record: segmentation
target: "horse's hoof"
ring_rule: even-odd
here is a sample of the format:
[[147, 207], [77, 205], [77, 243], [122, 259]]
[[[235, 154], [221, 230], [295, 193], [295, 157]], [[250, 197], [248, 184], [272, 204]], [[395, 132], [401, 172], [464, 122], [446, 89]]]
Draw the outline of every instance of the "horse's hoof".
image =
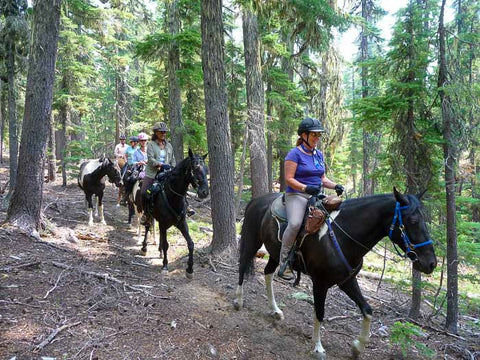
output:
[[89, 221], [88, 223], [88, 227], [89, 225], [90, 227], [93, 226], [93, 221]]
[[243, 301], [239, 301], [238, 299], [234, 299], [233, 302], [234, 309], [238, 311], [242, 309], [243, 305]]
[[326, 360], [326, 354], [325, 350], [314, 350], [313, 355], [314, 358], [320, 360]]
[[102, 220], [101, 223], [102, 225], [106, 225], [106, 221], [104, 220]]
[[272, 314], [272, 316], [275, 320], [282, 321], [284, 320], [284, 315], [282, 311], [274, 311]]
[[354, 359], [358, 358], [362, 351], [360, 341], [358, 340], [354, 340], [352, 344], [352, 355]]
[[167, 275], [168, 273], [168, 268], [162, 268], [161, 271], [161, 273]]
[[191, 279], [193, 279], [193, 273], [194, 272], [190, 273], [187, 271], [185, 272], [186, 278]]
[[146, 256], [147, 252], [147, 251], [142, 249], [141, 251], [140, 249], [140, 253], [142, 256]]

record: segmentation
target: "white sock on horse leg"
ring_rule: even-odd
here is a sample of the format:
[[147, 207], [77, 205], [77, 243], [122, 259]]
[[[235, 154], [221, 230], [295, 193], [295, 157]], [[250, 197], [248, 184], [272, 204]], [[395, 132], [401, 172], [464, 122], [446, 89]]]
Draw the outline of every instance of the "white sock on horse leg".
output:
[[356, 355], [357, 355], [364, 351], [365, 347], [369, 340], [370, 332], [371, 320], [372, 316], [370, 315], [366, 315], [363, 319], [362, 324], [362, 328], [360, 333], [358, 339], [354, 341], [352, 345], [353, 351]]
[[93, 210], [92, 208], [88, 208], [87, 210], [89, 219], [88, 221], [88, 225], [91, 226], [93, 225]]
[[315, 343], [314, 352], [314, 356], [319, 359], [326, 359], [326, 353], [321, 342], [320, 331], [320, 326], [321, 324], [316, 315], [315, 308], [314, 310], [314, 323], [313, 338], [312, 338]]
[[282, 311], [277, 305], [275, 298], [273, 287], [273, 274], [274, 273], [265, 275], [265, 280], [266, 288], [268, 299], [269, 306], [270, 308], [273, 312], [274, 317], [279, 320], [283, 320], [284, 316]]
[[100, 221], [103, 225], [104, 224], [106, 223], [104, 219], [104, 216], [103, 205], [99, 205], [98, 207], [100, 219]]

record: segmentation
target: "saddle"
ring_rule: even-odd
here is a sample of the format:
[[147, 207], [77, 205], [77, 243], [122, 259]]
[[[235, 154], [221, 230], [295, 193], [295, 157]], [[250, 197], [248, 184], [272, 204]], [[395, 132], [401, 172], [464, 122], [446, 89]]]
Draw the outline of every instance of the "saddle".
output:
[[[339, 208], [342, 202], [341, 198], [334, 195], [328, 196], [310, 197], [307, 207], [302, 225], [294, 245], [290, 251], [288, 259], [293, 269], [297, 269], [299, 276], [301, 271], [307, 273], [305, 262], [302, 253], [299, 248], [307, 235], [315, 234], [319, 231], [329, 214]], [[272, 217], [277, 221], [278, 227], [278, 240], [281, 242], [285, 230], [288, 225], [287, 213], [285, 203], [285, 193], [283, 195], [274, 200], [270, 208]], [[301, 278], [297, 275], [295, 283], [297, 285]]]
[[145, 196], [145, 200], [146, 212], [151, 213], [153, 212], [154, 204], [156, 198], [164, 189], [164, 184], [171, 170], [165, 171], [159, 171], [156, 175], [152, 184], [146, 191]]
[[[304, 237], [305, 234], [313, 234], [319, 231], [329, 213], [338, 209], [342, 203], [342, 199], [334, 195], [329, 196], [318, 197], [311, 197], [309, 200], [301, 229], [298, 237]], [[287, 214], [285, 204], [285, 193], [281, 196], [274, 200], [270, 208], [272, 216], [277, 220], [279, 227], [279, 241], [283, 236], [283, 234], [288, 224]]]

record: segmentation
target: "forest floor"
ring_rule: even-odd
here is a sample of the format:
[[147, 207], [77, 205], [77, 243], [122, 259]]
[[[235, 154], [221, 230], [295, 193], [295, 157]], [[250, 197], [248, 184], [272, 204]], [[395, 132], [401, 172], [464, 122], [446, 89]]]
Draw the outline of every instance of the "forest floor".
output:
[[[0, 359], [306, 359], [312, 356], [312, 329], [311, 280], [305, 275], [297, 289], [282, 281], [274, 281], [277, 301], [285, 315], [285, 321], [276, 321], [270, 316], [262, 273], [266, 260], [257, 258], [255, 276], [246, 281], [244, 288], [245, 307], [237, 312], [232, 305], [237, 281], [237, 257], [234, 253], [220, 259], [210, 258], [205, 250], [211, 240], [211, 232], [204, 228], [204, 235], [196, 238], [194, 277], [191, 281], [185, 277], [186, 257], [186, 243], [177, 231], [169, 231], [169, 273], [161, 274], [161, 260], [155, 245], [149, 243], [147, 257], [140, 256], [135, 231], [126, 225], [127, 209], [116, 205], [117, 190], [109, 183], [105, 198], [105, 216], [107, 225], [100, 224], [97, 218], [93, 227], [89, 229], [83, 193], [73, 180], [64, 188], [59, 181], [45, 184], [43, 205], [45, 217], [50, 220], [53, 231], [42, 234], [42, 240], [38, 241], [7, 228], [0, 229]], [[415, 321], [422, 326], [422, 332], [407, 346], [405, 355], [391, 341], [392, 325], [398, 321], [407, 321], [410, 297], [384, 281], [377, 291], [378, 281], [359, 276], [359, 281], [364, 294], [374, 310], [370, 342], [360, 359], [424, 359], [425, 355], [413, 345], [424, 344], [435, 352], [434, 358], [451, 359], [473, 359], [480, 354], [478, 331], [460, 324], [459, 336], [449, 335], [441, 329], [445, 318], [436, 316], [426, 320], [431, 311], [429, 307], [422, 309], [422, 317]], [[361, 317], [355, 304], [336, 287], [330, 290], [326, 305], [326, 320], [322, 327], [322, 341], [329, 359], [351, 359], [350, 345], [361, 329]], [[202, 205], [188, 222], [212, 222], [208, 208]], [[7, 169], [0, 168], [0, 185], [7, 180]], [[0, 211], [0, 221], [5, 218], [6, 208]], [[196, 208], [196, 200], [190, 203]]]

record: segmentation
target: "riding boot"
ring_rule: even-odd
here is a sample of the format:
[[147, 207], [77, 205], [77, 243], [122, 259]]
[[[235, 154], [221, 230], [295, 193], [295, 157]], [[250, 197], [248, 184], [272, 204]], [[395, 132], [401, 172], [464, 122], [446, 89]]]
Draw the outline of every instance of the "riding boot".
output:
[[292, 242], [286, 239], [283, 240], [280, 255], [280, 268], [277, 274], [281, 278], [285, 280], [291, 280], [295, 278], [295, 276], [291, 268], [290, 257], [289, 255], [295, 241], [295, 237]]

